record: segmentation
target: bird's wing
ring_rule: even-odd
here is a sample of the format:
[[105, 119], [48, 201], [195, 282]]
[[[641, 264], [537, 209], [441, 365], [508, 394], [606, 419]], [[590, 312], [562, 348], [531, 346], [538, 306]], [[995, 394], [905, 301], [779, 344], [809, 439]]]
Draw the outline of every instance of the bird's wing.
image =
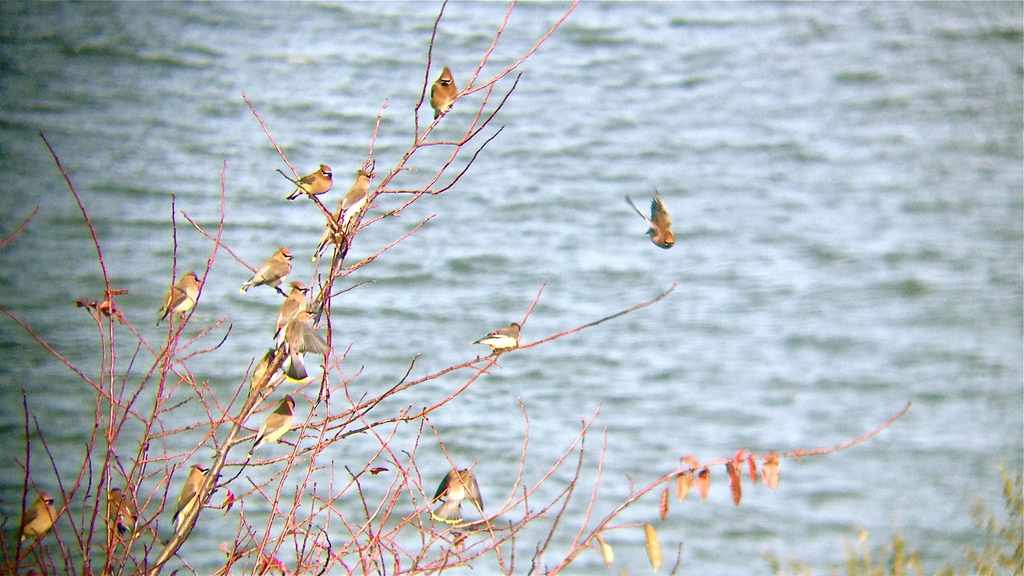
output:
[[671, 227], [672, 221], [670, 215], [661, 198], [660, 195], [656, 195], [652, 201], [651, 206], [652, 217], [651, 219], [658, 227], [665, 228]]
[[300, 351], [326, 356], [330, 349], [326, 343], [315, 329], [305, 324], [301, 324], [302, 335], [300, 343]]
[[22, 530], [39, 516], [39, 507], [33, 506], [26, 510], [22, 519], [21, 526]]
[[443, 479], [439, 485], [437, 490], [431, 502], [436, 502], [440, 497], [444, 495], [448, 488], [449, 484], [449, 475], [446, 475]]
[[479, 510], [482, 514], [484, 507], [478, 484], [475, 476], [470, 475], [465, 483], [467, 496]]
[[638, 208], [628, 195], [625, 198], [628, 204], [633, 207], [636, 212], [650, 225], [652, 225], [651, 219]]
[[177, 517], [189, 504], [197, 495], [195, 486], [190, 482], [186, 482], [178, 501], [174, 516]]

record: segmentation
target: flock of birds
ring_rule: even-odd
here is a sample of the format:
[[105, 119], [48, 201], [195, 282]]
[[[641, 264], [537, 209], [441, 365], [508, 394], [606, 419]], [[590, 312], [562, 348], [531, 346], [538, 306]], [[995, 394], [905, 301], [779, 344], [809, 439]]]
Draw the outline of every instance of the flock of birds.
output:
[[[303, 354], [310, 353], [326, 357], [330, 350], [326, 342], [311, 325], [306, 299], [309, 289], [297, 280], [290, 283], [291, 291], [286, 295], [280, 287], [291, 273], [293, 256], [289, 248], [279, 247], [239, 289], [243, 293], [256, 286], [269, 286], [286, 297], [280, 308], [275, 325], [276, 349], [269, 350], [253, 371], [252, 384], [263, 380], [277, 349], [283, 348], [286, 358], [281, 368], [287, 380], [304, 383], [309, 377], [303, 362]], [[355, 182], [340, 202], [328, 223], [312, 260], [320, 258], [332, 244], [339, 244], [348, 236], [370, 199], [370, 181], [373, 177], [371, 166], [357, 170]], [[455, 525], [462, 523], [461, 502], [468, 499], [483, 516], [483, 503], [477, 481], [471, 470], [453, 468], [442, 478], [431, 503], [442, 502], [431, 514], [435, 520]], [[184, 315], [196, 306], [201, 284], [197, 275], [190, 270], [168, 291], [159, 310], [157, 325], [171, 314]], [[260, 426], [247, 457], [247, 462], [259, 447], [279, 440], [293, 426], [295, 401], [291, 395], [287, 395]], [[43, 537], [50, 529], [56, 518], [54, 498], [45, 492], [40, 492], [35, 502], [24, 512], [21, 522], [21, 540]], [[671, 217], [659, 193], [655, 191], [650, 218], [626, 195], [626, 200], [649, 225], [648, 236], [657, 247], [667, 249], [673, 246], [675, 238], [671, 228]], [[107, 495], [107, 525], [111, 534], [115, 530], [122, 536], [135, 528], [138, 511], [120, 488], [111, 488]], [[199, 491], [205, 481], [208, 467], [197, 464], [191, 466], [188, 477], [178, 497], [172, 518], [176, 531], [181, 532], [183, 520], [199, 502]], [[303, 195], [318, 196], [332, 189], [333, 174], [329, 166], [321, 164], [318, 170], [297, 180], [290, 180], [297, 188], [285, 198], [293, 201]], [[431, 87], [431, 101], [435, 121], [449, 111], [459, 92], [448, 66]], [[520, 324], [513, 323], [496, 330], [471, 344], [487, 344], [495, 354], [518, 348], [520, 340]]]

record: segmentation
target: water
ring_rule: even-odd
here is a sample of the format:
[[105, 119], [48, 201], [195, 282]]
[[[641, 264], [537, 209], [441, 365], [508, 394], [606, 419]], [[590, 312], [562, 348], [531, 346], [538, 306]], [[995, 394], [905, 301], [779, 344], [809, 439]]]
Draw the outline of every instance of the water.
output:
[[[667, 555], [684, 541], [683, 574], [769, 573], [761, 552], [800, 559], [825, 574], [861, 526], [882, 543], [896, 526], [934, 570], [982, 543], [966, 512], [978, 494], [1000, 510], [998, 462], [1022, 470], [1022, 60], [1020, 3], [603, 4], [584, 3], [523, 67], [523, 78], [492, 127], [506, 126], [454, 188], [361, 231], [352, 256], [368, 256], [434, 214], [425, 227], [349, 279], [374, 281], [336, 299], [337, 348], [352, 346], [340, 366], [353, 396], [380, 392], [400, 380], [416, 353], [415, 378], [470, 359], [481, 351], [465, 344], [523, 315], [543, 284], [543, 294], [523, 333], [526, 343], [615, 313], [680, 283], [674, 293], [649, 309], [513, 355], [431, 418], [452, 457], [475, 466], [490, 511], [514, 490], [525, 425], [519, 402], [527, 408], [531, 439], [524, 481], [532, 486], [574, 440], [583, 420], [598, 414], [588, 439], [584, 480], [592, 480], [607, 426], [603, 479], [594, 514], [600, 518], [638, 487], [673, 469], [686, 453], [707, 461], [747, 447], [757, 452], [837, 445], [875, 427], [913, 398], [911, 412], [881, 435], [846, 451], [784, 464], [778, 491], [746, 485], [742, 506], [731, 505], [723, 468], [715, 468], [709, 501], [674, 504], [666, 522], [657, 519], [657, 493], [629, 508], [619, 521], [655, 523]], [[285, 168], [240, 96], [248, 95], [300, 173], [329, 163], [343, 191], [366, 154], [376, 115], [387, 102], [375, 151], [378, 173], [386, 172], [411, 143], [411, 113], [422, 88], [426, 49], [436, 4], [153, 3], [0, 4], [0, 109], [3, 237], [40, 205], [26, 232], [0, 249], [0, 303], [91, 376], [98, 369], [95, 326], [72, 303], [78, 297], [98, 298], [103, 287], [88, 231], [37, 133], [46, 133], [76, 185], [98, 233], [120, 308], [151, 344], [166, 336], [151, 323], [172, 268], [171, 203], [211, 231], [219, 218], [221, 170], [226, 160], [225, 244], [254, 266], [282, 244], [304, 255], [318, 242], [323, 222], [307, 202], [285, 203], [288, 186], [274, 171]], [[75, 473], [92, 427], [93, 391], [9, 320], [0, 323], [4, 357], [0, 429], [13, 446], [0, 461], [0, 515], [17, 518], [24, 447], [22, 388], [64, 475]], [[266, 328], [280, 301], [269, 290], [237, 293], [248, 272], [221, 250], [187, 335], [222, 318], [233, 327], [222, 347], [188, 365], [226, 403], [250, 364], [270, 343]], [[451, 67], [460, 88], [489, 45], [505, 6], [459, 2], [448, 6], [433, 57]], [[511, 64], [561, 15], [562, 4], [517, 5], [485, 75]], [[206, 512], [182, 555], [202, 574], [223, 566], [217, 546], [236, 533], [237, 515]], [[666, 252], [653, 247], [622, 195], [646, 202], [656, 186], [672, 211], [678, 244]], [[437, 402], [470, 377], [459, 371], [384, 404], [371, 418]], [[203, 268], [213, 246], [178, 214], [179, 270]], [[338, 484], [346, 478], [341, 466], [361, 467], [380, 445], [364, 434], [331, 447]], [[619, 566], [647, 571], [641, 529], [607, 532]], [[429, 433], [415, 449], [425, 491], [431, 492], [448, 464]], [[459, 102], [434, 135], [452, 139], [469, 122], [481, 92]], [[445, 155], [431, 149], [416, 155], [395, 187], [419, 184]], [[54, 492], [57, 484], [35, 437], [32, 466], [37, 483]], [[542, 522], [519, 539], [517, 573], [549, 526]], [[567, 573], [591, 573], [603, 565], [597, 553], [585, 552]], [[584, 483], [563, 527], [580, 524], [590, 484]], [[555, 497], [572, 473], [566, 467], [530, 503]], [[193, 448], [203, 430], [168, 439], [170, 455]], [[543, 560], [551, 568], [573, 535], [564, 530]], [[179, 425], [205, 417], [194, 400], [178, 412]], [[394, 474], [363, 481], [373, 495], [388, 490]], [[414, 430], [403, 430], [392, 443], [396, 450], [414, 450]], [[143, 352], [128, 378], [137, 383], [151, 359]], [[270, 509], [265, 500], [246, 501], [250, 519]], [[300, 255], [294, 277], [309, 280], [312, 265]], [[400, 197], [382, 197], [371, 216], [397, 206]], [[298, 401], [302, 417], [316, 391], [306, 388]], [[475, 563], [477, 571], [496, 573], [490, 556]], [[133, 340], [123, 332], [122, 373]], [[360, 511], [346, 499], [341, 508], [355, 522]], [[269, 446], [264, 457], [286, 454], [286, 446]], [[221, 327], [200, 346], [212, 346], [225, 332]], [[169, 533], [167, 512], [159, 520], [162, 537]], [[332, 541], [345, 541], [335, 518]]]

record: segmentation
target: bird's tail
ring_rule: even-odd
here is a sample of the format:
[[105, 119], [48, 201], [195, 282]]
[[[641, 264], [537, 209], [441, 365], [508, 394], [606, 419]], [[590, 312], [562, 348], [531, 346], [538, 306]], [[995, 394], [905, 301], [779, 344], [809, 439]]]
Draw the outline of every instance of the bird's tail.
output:
[[462, 522], [460, 501], [456, 500], [448, 500], [443, 503], [432, 513], [432, 517], [436, 520], [450, 524], [457, 524]]
[[302, 382], [308, 379], [308, 374], [304, 366], [301, 355], [297, 354], [290, 354], [286, 360], [283, 367], [286, 377], [290, 380], [298, 382]]

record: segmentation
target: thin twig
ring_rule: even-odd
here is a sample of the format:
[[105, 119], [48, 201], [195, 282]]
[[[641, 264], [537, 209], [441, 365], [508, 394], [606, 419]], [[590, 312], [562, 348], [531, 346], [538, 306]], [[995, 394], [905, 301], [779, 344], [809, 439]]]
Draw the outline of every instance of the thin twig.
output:
[[22, 223], [19, 228], [6, 238], [0, 241], [0, 247], [2, 247], [22, 232], [33, 218], [37, 215], [40, 209], [40, 205], [36, 205], [35, 209], [33, 211]]

